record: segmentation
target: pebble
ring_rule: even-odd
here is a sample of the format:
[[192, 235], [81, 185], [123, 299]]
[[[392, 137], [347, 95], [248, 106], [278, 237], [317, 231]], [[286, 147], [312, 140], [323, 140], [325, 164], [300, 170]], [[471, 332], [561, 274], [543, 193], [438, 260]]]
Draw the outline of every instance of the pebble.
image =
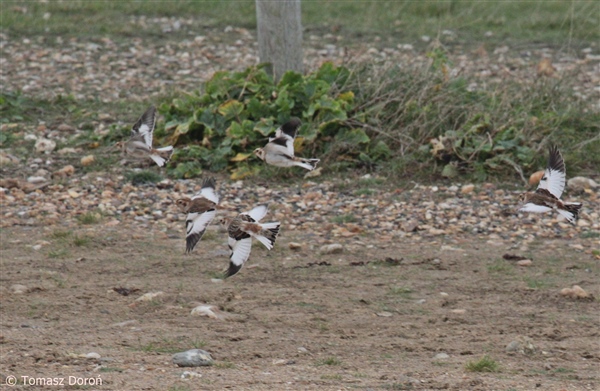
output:
[[23, 294], [27, 292], [28, 290], [28, 289], [25, 285], [19, 284], [14, 284], [8, 289], [14, 294]]
[[447, 359], [450, 357], [447, 353], [442, 352], [437, 354], [434, 357], [434, 359], [438, 360], [442, 360]]
[[523, 259], [525, 260], [520, 260], [515, 263], [519, 266], [527, 267], [532, 265], [532, 260], [528, 259]]
[[294, 251], [298, 251], [302, 249], [302, 244], [295, 242], [292, 242], [288, 243], [289, 248]]
[[535, 347], [532, 342], [531, 338], [527, 337], [519, 337], [508, 344], [505, 348], [505, 352], [511, 354], [518, 353], [525, 354], [529, 355], [535, 353]]
[[590, 294], [584, 290], [584, 289], [577, 285], [573, 285], [572, 288], [563, 288], [560, 293], [564, 296], [567, 297], [577, 299], [593, 299], [593, 295]]
[[160, 291], [156, 291], [158, 292], [149, 292], [139, 297], [134, 301], [138, 302], [145, 301], [150, 301], [164, 294], [164, 292]]
[[180, 367], [189, 367], [208, 366], [212, 365], [214, 361], [208, 352], [200, 349], [192, 349], [184, 352], [177, 353], [173, 355], [173, 363]]
[[62, 177], [71, 176], [75, 173], [75, 169], [74, 166], [70, 165], [67, 165], [65, 166], [59, 170], [53, 173], [53, 176], [57, 176]]
[[468, 194], [474, 191], [475, 186], [472, 184], [469, 184], [462, 186], [461, 191], [462, 194]]
[[219, 310], [219, 308], [213, 305], [202, 305], [192, 308], [191, 315], [206, 316], [212, 319], [225, 320], [229, 316], [226, 312]]
[[202, 377], [202, 374], [198, 373], [199, 372], [188, 371], [184, 371], [181, 375], [181, 379], [188, 380], [194, 378], [198, 378]]
[[91, 352], [84, 355], [83, 356], [84, 358], [91, 359], [100, 359], [101, 357], [102, 356], [98, 353], [94, 352]]
[[596, 189], [599, 185], [592, 179], [584, 177], [579, 176], [571, 178], [567, 181], [567, 187], [571, 190], [578, 192], [587, 189]]
[[38, 183], [42, 183], [46, 181], [46, 178], [42, 176], [31, 176], [27, 178], [27, 182], [35, 184]]
[[39, 138], [38, 140], [37, 138], [35, 145], [35, 149], [38, 153], [49, 152], [53, 151], [56, 147], [56, 143], [52, 140], [47, 139], [43, 138]]
[[337, 243], [333, 243], [335, 244], [331, 244], [325, 245], [320, 248], [320, 252], [323, 254], [335, 254], [342, 253], [344, 248], [341, 244]]
[[385, 311], [383, 311], [376, 314], [376, 315], [380, 317], [389, 317], [393, 316], [393, 314], [389, 312]]
[[84, 166], [88, 166], [94, 163], [95, 159], [95, 156], [93, 155], [88, 155], [81, 158], [81, 164]]

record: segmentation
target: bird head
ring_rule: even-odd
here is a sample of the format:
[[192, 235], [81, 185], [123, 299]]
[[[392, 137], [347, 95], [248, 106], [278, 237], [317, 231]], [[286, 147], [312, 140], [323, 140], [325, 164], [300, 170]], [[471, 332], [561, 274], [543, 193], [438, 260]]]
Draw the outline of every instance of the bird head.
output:
[[176, 204], [180, 209], [181, 210], [185, 212], [186, 208], [187, 208], [191, 201], [189, 198], [182, 198], [176, 200]]
[[264, 152], [263, 148], [257, 148], [253, 151], [256, 156], [262, 160], [266, 159], [265, 158], [265, 150]]

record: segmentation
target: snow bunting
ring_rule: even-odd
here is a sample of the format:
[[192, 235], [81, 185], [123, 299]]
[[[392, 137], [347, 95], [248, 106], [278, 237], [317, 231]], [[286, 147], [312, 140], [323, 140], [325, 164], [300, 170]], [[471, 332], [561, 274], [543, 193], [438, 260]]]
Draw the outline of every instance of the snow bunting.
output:
[[185, 197], [177, 200], [176, 203], [182, 212], [187, 213], [186, 224], [186, 254], [192, 252], [196, 245], [201, 239], [207, 228], [216, 215], [216, 209], [219, 199], [215, 191], [215, 187], [216, 183], [213, 177], [203, 179], [201, 190], [190, 198]]
[[298, 118], [292, 118], [276, 131], [275, 137], [269, 138], [269, 142], [262, 148], [258, 148], [253, 151], [255, 155], [268, 164], [280, 167], [286, 167], [299, 166], [311, 171], [315, 168], [320, 159], [310, 159], [294, 157], [294, 140], [301, 122]]
[[120, 142], [116, 144], [122, 148], [125, 154], [135, 158], [151, 158], [160, 167], [164, 166], [170, 159], [173, 153], [173, 147], [169, 146], [156, 149], [152, 147], [153, 137], [153, 133], [156, 122], [156, 108], [152, 105], [138, 120], [133, 126], [131, 132], [131, 136], [129, 140], [125, 142]]
[[280, 222], [258, 223], [266, 214], [268, 209], [267, 205], [261, 205], [254, 208], [250, 212], [240, 214], [229, 222], [227, 230], [229, 235], [228, 240], [228, 244], [231, 251], [229, 267], [225, 274], [225, 278], [235, 275], [242, 267], [249, 257], [252, 243], [252, 236], [260, 241], [268, 250], [272, 249], [275, 241], [279, 232]]
[[535, 192], [526, 192], [521, 194], [519, 198], [522, 203], [519, 211], [542, 213], [554, 210], [566, 218], [570, 223], [575, 224], [579, 212], [582, 206], [581, 203], [572, 202], [568, 203], [560, 200], [562, 194], [565, 187], [566, 177], [566, 171], [564, 162], [561, 154], [556, 146], [551, 146], [549, 153], [549, 158], [548, 165], [543, 175]]

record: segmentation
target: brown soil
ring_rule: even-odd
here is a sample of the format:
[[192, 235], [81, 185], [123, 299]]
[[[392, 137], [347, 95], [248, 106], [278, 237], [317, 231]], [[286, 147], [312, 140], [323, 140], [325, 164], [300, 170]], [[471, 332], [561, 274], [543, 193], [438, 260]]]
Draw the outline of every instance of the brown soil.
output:
[[[597, 390], [600, 386], [600, 302], [561, 297], [559, 289], [577, 284], [598, 297], [598, 261], [569, 247], [575, 240], [552, 239], [537, 243], [532, 266], [522, 267], [501, 258], [510, 246], [494, 245], [481, 239], [426, 238], [419, 242], [405, 240], [397, 243], [347, 244], [342, 254], [321, 255], [307, 232], [283, 231], [274, 250], [269, 253], [255, 242], [250, 260], [238, 275], [219, 283], [210, 279], [228, 263], [224, 235], [211, 230], [191, 256], [183, 256], [184, 239], [175, 235], [99, 225], [75, 227], [76, 235], [61, 235], [60, 228], [16, 226], [2, 229], [2, 242], [0, 366], [3, 385], [10, 374], [21, 384], [42, 378], [63, 378], [65, 385], [74, 378], [101, 379], [102, 386], [64, 386], [69, 389], [126, 390], [376, 390]], [[216, 361], [212, 367], [178, 368], [172, 362], [172, 353], [194, 348], [205, 349]], [[231, 315], [226, 321], [190, 315], [191, 309], [202, 303], [214, 304]], [[471, 372], [465, 366], [487, 355], [499, 364], [498, 372]], [[534, 349], [508, 354], [504, 349], [513, 340], [530, 341]], [[165, 293], [148, 302], [135, 302], [143, 293], [161, 291]], [[12, 284], [26, 285], [26, 293], [14, 294]], [[114, 291], [114, 287], [134, 290], [128, 297]], [[186, 369], [202, 376], [181, 379]], [[296, 252], [288, 247], [291, 240], [303, 246]], [[91, 351], [100, 354], [101, 358], [80, 358]], [[27, 245], [40, 242], [44, 246], [37, 252]], [[36, 385], [17, 389], [58, 389]], [[77, 242], [77, 237], [93, 237], [88, 243]], [[450, 358], [433, 358], [444, 351]]]

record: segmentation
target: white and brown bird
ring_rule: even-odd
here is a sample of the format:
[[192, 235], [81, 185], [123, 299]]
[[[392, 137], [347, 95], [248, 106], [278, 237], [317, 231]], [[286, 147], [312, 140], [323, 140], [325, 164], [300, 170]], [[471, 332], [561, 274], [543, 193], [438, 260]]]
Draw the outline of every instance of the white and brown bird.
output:
[[164, 166], [170, 159], [173, 153], [173, 147], [169, 146], [161, 148], [153, 148], [153, 133], [156, 122], [156, 108], [151, 105], [133, 126], [131, 130], [131, 136], [129, 140], [117, 143], [122, 149], [123, 153], [133, 158], [144, 159], [151, 158], [160, 167]]
[[561, 154], [556, 146], [552, 146], [549, 151], [549, 159], [547, 167], [543, 175], [535, 192], [526, 192], [521, 194], [519, 198], [522, 203], [518, 211], [527, 212], [543, 213], [554, 210], [566, 218], [570, 223], [575, 224], [582, 204], [577, 202], [565, 202], [560, 199], [565, 187], [566, 179], [566, 171], [564, 162]]
[[209, 225], [215, 217], [219, 198], [215, 190], [216, 182], [214, 178], [210, 177], [204, 179], [200, 191], [190, 198], [185, 197], [177, 200], [176, 203], [182, 212], [187, 213], [186, 222], [186, 254], [192, 252], [197, 244], [201, 239]]
[[253, 151], [255, 155], [268, 164], [279, 167], [287, 167], [298, 166], [312, 171], [320, 160], [315, 158], [311, 159], [296, 157], [294, 153], [294, 140], [301, 123], [299, 119], [294, 117], [279, 128], [276, 132], [275, 137], [269, 138], [269, 142], [262, 148], [258, 148]]
[[260, 205], [246, 213], [242, 213], [230, 221], [227, 228], [228, 234], [228, 244], [231, 251], [229, 267], [225, 274], [225, 278], [230, 277], [238, 273], [250, 255], [253, 237], [262, 243], [268, 250], [272, 249], [280, 228], [280, 222], [260, 223], [266, 214], [268, 207], [267, 205]]

